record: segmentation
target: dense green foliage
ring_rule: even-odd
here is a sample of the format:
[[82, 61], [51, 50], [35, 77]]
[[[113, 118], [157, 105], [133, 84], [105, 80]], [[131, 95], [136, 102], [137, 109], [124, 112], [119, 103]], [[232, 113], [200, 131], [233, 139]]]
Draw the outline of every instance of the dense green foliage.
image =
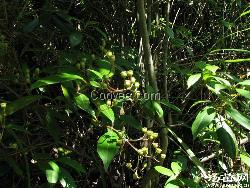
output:
[[[249, 133], [250, 129], [250, 40], [250, 4], [243, 0], [210, 0], [206, 1], [176, 0], [99, 1], [95, 0], [16, 0], [10, 1], [2, 0], [0, 6], [0, 148], [0, 173], [1, 187], [66, 187], [70, 188], [81, 187], [142, 187], [149, 188], [163, 187], [167, 188], [184, 187], [222, 187], [222, 181], [215, 184], [212, 174], [230, 173], [235, 174], [243, 173], [248, 174], [250, 165]], [[245, 186], [249, 182], [243, 181], [237, 182]]]

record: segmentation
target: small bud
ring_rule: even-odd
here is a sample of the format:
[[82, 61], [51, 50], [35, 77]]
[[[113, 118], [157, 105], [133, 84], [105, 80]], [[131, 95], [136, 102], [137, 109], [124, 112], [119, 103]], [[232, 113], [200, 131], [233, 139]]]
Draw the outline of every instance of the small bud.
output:
[[128, 77], [127, 76], [127, 72], [126, 71], [122, 71], [121, 73], [121, 77], [124, 78]]
[[135, 83], [136, 82], [136, 78], [135, 77], [131, 77], [130, 81], [132, 82], [130, 83]]
[[162, 154], [159, 156], [163, 159], [167, 158], [166, 157], [166, 154]]
[[145, 127], [143, 127], [142, 130], [143, 133], [147, 133], [147, 128]]
[[134, 76], [133, 75], [133, 70], [129, 70], [128, 72], [127, 70], [127, 75], [130, 77]]
[[129, 170], [130, 169], [132, 168], [132, 164], [131, 163], [127, 163], [126, 166]]
[[141, 149], [144, 155], [147, 155], [148, 153], [148, 148], [144, 147]]
[[155, 154], [160, 154], [162, 151], [162, 149], [158, 148], [156, 148], [155, 152], [157, 153]]
[[152, 143], [152, 144], [154, 148], [158, 148], [159, 146], [159, 144], [157, 143]]

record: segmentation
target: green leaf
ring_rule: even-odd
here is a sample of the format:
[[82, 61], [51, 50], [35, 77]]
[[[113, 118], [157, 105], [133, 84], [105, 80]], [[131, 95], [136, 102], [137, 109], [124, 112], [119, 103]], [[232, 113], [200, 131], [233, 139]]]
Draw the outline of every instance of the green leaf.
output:
[[112, 77], [114, 74], [114, 68], [111, 62], [101, 59], [103, 60], [98, 60], [97, 65], [99, 68], [98, 67], [98, 71], [102, 76], [103, 77], [105, 75], [109, 77]]
[[250, 14], [250, 10], [243, 12], [240, 16], [240, 17]]
[[154, 166], [155, 170], [161, 174], [166, 175], [164, 176], [169, 176], [169, 177], [174, 175], [174, 172], [167, 168], [160, 166], [155, 166], [155, 168]]
[[69, 37], [70, 43], [72, 48], [73, 47], [74, 47], [78, 45], [82, 42], [83, 37], [81, 33], [79, 32], [72, 32]]
[[247, 116], [241, 113], [235, 109], [231, 106], [229, 107], [227, 107], [226, 112], [229, 116], [233, 118], [234, 120], [247, 129], [250, 130], [250, 118]]
[[108, 171], [108, 168], [115, 155], [118, 153], [119, 149], [118, 145], [117, 144], [117, 140], [119, 139], [118, 135], [114, 132], [110, 130], [107, 131], [109, 132], [107, 132], [99, 138], [97, 146], [97, 152], [102, 160], [103, 162], [105, 171]]
[[46, 177], [48, 182], [53, 184], [57, 183], [58, 180], [60, 175], [60, 169], [58, 165], [54, 162], [53, 161], [49, 161], [49, 163], [48, 163], [51, 168], [52, 169], [46, 169], [45, 174], [46, 172]]
[[173, 30], [169, 27], [168, 28], [167, 26], [166, 31], [169, 37], [173, 39], [174, 38], [174, 34]]
[[181, 110], [176, 106], [172, 104], [167, 100], [163, 99], [164, 100], [160, 100], [160, 103], [178, 112], [181, 112]]
[[237, 155], [238, 151], [238, 147], [235, 135], [234, 134], [230, 127], [229, 127], [222, 116], [218, 115], [219, 116], [215, 119], [216, 127], [216, 132], [219, 140], [222, 146], [225, 150], [229, 156], [230, 157], [233, 159], [235, 159]]
[[244, 85], [246, 85], [250, 86], [250, 80], [246, 80], [242, 82], [239, 82], [238, 84], [246, 86]]
[[77, 188], [76, 183], [75, 185], [75, 181], [71, 175], [67, 170], [63, 169], [61, 169], [60, 178], [60, 182], [62, 186], [62, 187], [67, 188]]
[[241, 161], [247, 165], [249, 168], [250, 166], [250, 155], [246, 152], [242, 152], [240, 155]]
[[33, 31], [39, 24], [39, 20], [37, 19], [35, 19], [33, 20], [26, 25], [24, 26], [23, 31], [27, 33], [29, 33]]
[[95, 111], [91, 108], [89, 99], [86, 95], [78, 93], [78, 94], [75, 95], [74, 98], [76, 105], [81, 109], [85, 111], [94, 117], [95, 117]]
[[56, 142], [58, 142], [60, 138], [59, 135], [59, 128], [56, 123], [55, 114], [52, 112], [54, 111], [48, 110], [46, 116], [46, 122], [47, 128], [49, 133]]
[[216, 73], [216, 71], [220, 68], [218, 66], [207, 64], [205, 67], [205, 69], [210, 71], [214, 73]]
[[226, 60], [223, 62], [230, 63], [237, 63], [246, 62], [250, 62], [250, 58], [245, 58], [247, 59], [238, 59]]
[[201, 132], [204, 128], [210, 124], [215, 117], [216, 114], [214, 108], [210, 106], [208, 106], [206, 107], [198, 113], [198, 114], [195, 120], [192, 125], [192, 132], [194, 139], [196, 138], [199, 133], [201, 133]]
[[172, 162], [171, 164], [171, 168], [174, 173], [174, 174], [178, 175], [182, 170], [182, 167], [180, 163], [178, 162]]
[[192, 75], [189, 77], [187, 82], [188, 88], [189, 88], [197, 82], [201, 77], [201, 73], [197, 73], [199, 74]]
[[84, 81], [84, 79], [80, 76], [72, 73], [68, 73], [62, 72], [63, 73], [58, 73], [58, 74], [46, 77], [37, 81], [31, 85], [31, 89], [33, 89], [49, 85], [59, 83], [70, 81], [76, 80], [80, 80]]
[[100, 112], [112, 122], [114, 122], [115, 118], [114, 112], [113, 112], [112, 108], [111, 108], [106, 104], [101, 104], [99, 107]]
[[34, 102], [41, 99], [42, 98], [44, 97], [40, 96], [26, 96], [24, 97], [23, 97], [12, 102], [8, 104], [7, 103], [6, 110], [6, 115], [11, 115], [16, 112], [20, 110]]
[[86, 171], [84, 167], [77, 161], [68, 157], [62, 157], [64, 158], [60, 158], [59, 161], [59, 162], [63, 163], [63, 164], [73, 168], [74, 170], [80, 174], [82, 174], [86, 173]]
[[246, 90], [242, 89], [236, 89], [237, 92], [241, 95], [248, 99], [250, 99], [250, 92]]
[[163, 110], [161, 106], [158, 102], [154, 101], [152, 101], [152, 105], [154, 109], [154, 110], [159, 118], [163, 117]]
[[91, 69], [86, 70], [88, 71], [89, 75], [94, 77], [98, 79], [102, 79], [103, 75], [99, 72]]

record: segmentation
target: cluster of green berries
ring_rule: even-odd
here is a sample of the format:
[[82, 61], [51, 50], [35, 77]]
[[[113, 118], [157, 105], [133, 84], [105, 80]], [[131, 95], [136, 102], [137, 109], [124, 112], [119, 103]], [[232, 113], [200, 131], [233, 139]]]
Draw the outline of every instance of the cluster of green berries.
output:
[[85, 58], [80, 62], [75, 64], [76, 68], [79, 70], [84, 70], [85, 69], [85, 65], [86, 59]]
[[152, 131], [147, 129], [148, 128], [144, 127], [143, 126], [142, 131], [147, 137], [151, 142], [152, 140], [152, 145], [155, 150], [155, 154], [157, 155], [161, 155], [159, 156], [163, 159], [167, 158], [166, 157], [166, 156], [163, 152], [162, 154], [162, 149], [160, 148], [158, 143], [154, 142], [158, 137], [158, 133]]
[[134, 96], [136, 97], [134, 98], [139, 98], [140, 96], [140, 92], [136, 90], [140, 87], [140, 83], [136, 81], [136, 79], [137, 78], [133, 77], [134, 72], [133, 74], [133, 70], [128, 70], [130, 71], [123, 71], [121, 72], [121, 76], [124, 80], [125, 78], [124, 82], [124, 86], [125, 88], [130, 90], [132, 91]]
[[112, 51], [107, 51], [105, 55], [109, 60], [112, 64], [113, 63], [115, 62], [115, 56]]

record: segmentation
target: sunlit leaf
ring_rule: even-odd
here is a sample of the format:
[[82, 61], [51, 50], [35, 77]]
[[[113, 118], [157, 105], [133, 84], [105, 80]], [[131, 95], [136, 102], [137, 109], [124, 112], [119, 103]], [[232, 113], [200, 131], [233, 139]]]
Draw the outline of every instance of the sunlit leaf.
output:
[[160, 166], [155, 166], [154, 169], [161, 174], [166, 175], [164, 176], [169, 176], [169, 177], [174, 175], [174, 172], [171, 170], [167, 168]]
[[160, 103], [178, 112], [181, 112], [181, 110], [176, 106], [172, 104], [168, 101], [164, 99], [163, 99], [159, 101]]
[[242, 89], [236, 89], [237, 92], [241, 95], [248, 99], [250, 99], [250, 91], [249, 91]]
[[115, 118], [114, 112], [113, 111], [111, 107], [110, 107], [106, 104], [101, 104], [99, 107], [100, 112], [112, 122], [114, 122]]
[[199, 73], [197, 74], [191, 75], [188, 79], [187, 83], [188, 87], [189, 88], [197, 82], [201, 77], [201, 73]]
[[79, 93], [75, 95], [74, 98], [76, 105], [81, 109], [85, 111], [94, 117], [95, 117], [95, 112], [90, 105], [90, 103], [89, 99], [86, 95]]

